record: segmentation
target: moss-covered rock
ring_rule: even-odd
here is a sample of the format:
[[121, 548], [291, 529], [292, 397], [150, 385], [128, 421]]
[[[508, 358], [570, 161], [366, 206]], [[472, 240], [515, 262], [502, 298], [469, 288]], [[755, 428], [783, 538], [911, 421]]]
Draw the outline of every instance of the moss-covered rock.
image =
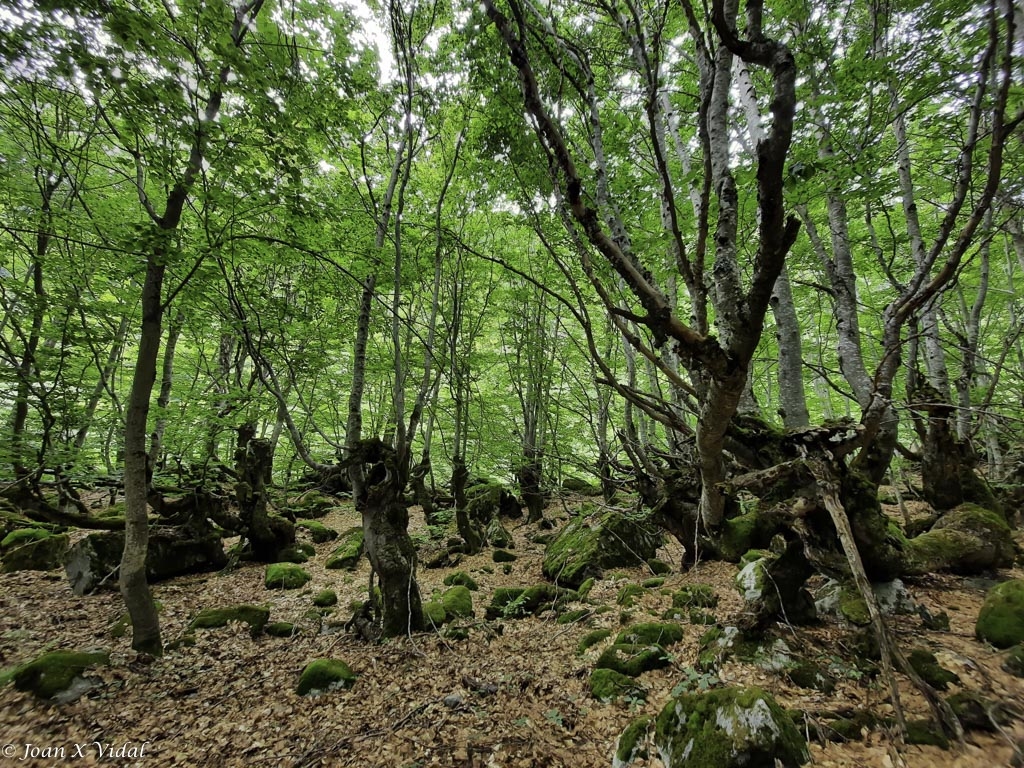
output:
[[1004, 582], [992, 588], [988, 593], [979, 614], [976, 624], [976, 635], [978, 639], [986, 641], [999, 648], [1007, 648], [1024, 642], [1024, 580], [1018, 579]]
[[583, 608], [566, 612], [557, 617], [556, 624], [570, 624], [578, 622], [582, 620], [588, 619], [593, 616], [594, 612], [591, 608]]
[[320, 519], [328, 514], [339, 505], [338, 499], [326, 494], [313, 490], [305, 493], [301, 496], [292, 500], [286, 505], [289, 512], [297, 518], [310, 519]]
[[470, 518], [484, 525], [496, 517], [519, 518], [522, 514], [522, 509], [516, 497], [499, 483], [484, 482], [466, 488], [467, 512]]
[[1017, 677], [1024, 677], [1024, 644], [1018, 644], [1012, 647], [1003, 662], [1002, 668], [1009, 673]]
[[592, 578], [588, 578], [578, 587], [577, 592], [581, 600], [587, 597], [596, 583], [596, 579]]
[[568, 523], [546, 548], [542, 568], [544, 576], [561, 585], [577, 587], [590, 577], [600, 577], [606, 568], [638, 566], [653, 557], [662, 542], [662, 534], [643, 517], [629, 516], [615, 510], [590, 515], [594, 507], [584, 504], [584, 509]]
[[612, 633], [610, 629], [603, 628], [591, 631], [584, 635], [577, 644], [577, 655], [582, 655], [593, 646], [610, 637]]
[[835, 687], [835, 683], [828, 671], [812, 661], [800, 660], [785, 672], [787, 678], [794, 684], [804, 688], [820, 691], [824, 693], [831, 693]]
[[296, 625], [290, 622], [274, 622], [268, 624], [264, 630], [266, 634], [275, 637], [282, 637], [287, 638], [299, 634]]
[[446, 576], [443, 581], [444, 586], [455, 586], [459, 585], [464, 586], [471, 591], [478, 591], [479, 587], [476, 581], [469, 575], [462, 571], [456, 571]]
[[315, 595], [313, 599], [313, 604], [318, 607], [325, 608], [333, 606], [338, 603], [338, 597], [335, 591], [331, 589], [324, 589]]
[[961, 679], [956, 674], [942, 667], [933, 653], [924, 648], [914, 648], [907, 656], [907, 661], [922, 679], [937, 690], [944, 691], [948, 689], [950, 683], [959, 684]]
[[53, 651], [42, 655], [15, 670], [12, 677], [15, 688], [21, 691], [30, 692], [40, 699], [55, 700], [65, 703], [77, 697], [93, 686], [85, 679], [84, 672], [91, 667], [110, 665], [109, 653], [102, 651], [87, 652]]
[[348, 666], [345, 662], [333, 659], [318, 659], [308, 663], [301, 673], [296, 691], [299, 695], [316, 694], [353, 686], [357, 680], [357, 676]]
[[841, 616], [852, 624], [859, 626], [866, 626], [871, 623], [871, 619], [867, 604], [857, 588], [851, 585], [842, 585], [838, 597], [838, 610]]
[[328, 558], [325, 564], [325, 568], [335, 570], [340, 569], [355, 570], [359, 563], [364, 551], [364, 535], [362, 526], [355, 526], [342, 533], [339, 544]]
[[596, 669], [611, 669], [630, 677], [637, 677], [645, 672], [669, 666], [671, 662], [670, 656], [662, 646], [654, 644], [646, 645], [622, 644], [615, 643], [607, 647], [598, 658], [596, 665]]
[[[146, 579], [151, 584], [176, 576], [220, 570], [228, 561], [220, 535], [213, 529], [201, 526], [191, 527], [151, 526], [146, 559]], [[75, 595], [87, 594], [104, 584], [115, 589], [118, 581], [107, 577], [119, 567], [124, 548], [124, 533], [120, 531], [99, 531], [91, 534], [77, 541], [66, 551], [64, 568]]]
[[456, 618], [471, 618], [475, 615], [472, 602], [472, 594], [467, 586], [457, 585], [450, 588], [444, 592], [441, 598], [441, 602], [444, 608], [446, 615], [449, 620]]
[[44, 529], [35, 527], [14, 529], [0, 540], [0, 552], [16, 546], [20, 546], [27, 543], [48, 538], [53, 534]]
[[645, 589], [657, 589], [663, 586], [666, 581], [664, 577], [655, 577], [646, 579], [641, 582], [641, 586]]
[[562, 482], [562, 489], [568, 492], [590, 497], [601, 495], [601, 488], [595, 484], [579, 478], [571, 477], [566, 477]]
[[620, 632], [615, 641], [616, 644], [650, 645], [655, 644], [663, 646], [667, 646], [681, 641], [683, 637], [683, 628], [677, 624], [669, 623], [642, 623], [633, 625]]
[[757, 687], [715, 689], [699, 694], [682, 694], [667, 702], [657, 719], [654, 740], [666, 768], [679, 768], [683, 766], [726, 768], [775, 768], [777, 763], [787, 768], [802, 765], [810, 759], [804, 737], [784, 711], [769, 694]]
[[745, 602], [745, 622], [751, 626], [762, 626], [781, 618], [791, 623], [808, 623], [817, 617], [814, 601], [805, 586], [806, 580], [813, 571], [804, 554], [802, 542], [795, 540], [784, 544], [781, 551], [769, 553], [744, 565], [735, 578], [735, 585]]
[[947, 702], [965, 729], [970, 730], [988, 732], [996, 732], [1001, 727], [1010, 723], [1015, 718], [1011, 711], [1012, 705], [1008, 707], [1001, 702], [988, 699], [976, 692], [967, 690], [962, 690], [948, 697]]
[[[21, 543], [11, 543], [3, 552], [2, 572], [8, 573], [27, 570], [44, 571], [59, 569], [64, 565], [69, 547], [69, 538], [66, 534], [52, 535], [44, 531], [43, 537], [19, 539]], [[7, 538], [15, 535], [14, 531]], [[25, 531], [38, 529], [21, 529]]]
[[624, 607], [632, 607], [638, 598], [645, 594], [645, 590], [642, 586], [635, 584], [627, 584], [620, 589], [616, 601], [617, 604]]
[[428, 626], [440, 627], [445, 623], [447, 616], [444, 606], [439, 600], [430, 600], [423, 603], [423, 613]]
[[296, 524], [297, 528], [307, 531], [312, 539], [316, 543], [324, 543], [338, 538], [338, 532], [330, 528], [315, 520], [299, 520]]
[[268, 565], [265, 572], [265, 588], [270, 589], [299, 589], [312, 579], [311, 575], [295, 563], [276, 563]]
[[759, 528], [761, 517], [756, 511], [726, 519], [723, 524], [720, 539], [717, 543], [720, 556], [725, 560], [731, 562], [738, 562], [744, 554], [759, 543]]
[[943, 515], [931, 530], [907, 541], [905, 545], [905, 561], [904, 572], [910, 575], [922, 575], [938, 571], [949, 571], [960, 574], [975, 574], [995, 568], [1009, 567], [1013, 564], [1015, 553], [1011, 530], [1003, 517], [998, 513], [973, 504], [962, 504]]
[[485, 531], [485, 539], [494, 547], [505, 549], [514, 547], [514, 541], [512, 536], [502, 523], [499, 517], [493, 517], [487, 525]]
[[649, 558], [646, 562], [652, 573], [656, 576], [666, 576], [672, 572], [671, 566], [667, 563], [657, 558]]
[[286, 547], [278, 553], [278, 561], [296, 564], [302, 564], [308, 562], [316, 553], [315, 548], [310, 544], [303, 542], [297, 542], [292, 545]]
[[719, 602], [712, 586], [703, 584], [686, 585], [672, 595], [672, 608], [715, 608]]
[[517, 560], [517, 555], [504, 549], [495, 549], [492, 553], [492, 560], [496, 563], [509, 563]]
[[250, 629], [250, 634], [255, 637], [261, 634], [269, 619], [270, 611], [268, 607], [243, 604], [224, 608], [204, 609], [189, 624], [189, 630], [202, 629], [210, 629], [224, 627], [233, 622], [239, 622], [247, 624]]
[[634, 719], [620, 735], [616, 744], [616, 749], [613, 759], [613, 768], [625, 768], [638, 758], [647, 758], [646, 740], [653, 721], [652, 717], [645, 715]]
[[913, 720], [906, 723], [906, 743], [914, 745], [935, 746], [945, 750], [949, 748], [949, 743], [947, 738], [942, 732], [940, 727], [931, 720]]
[[606, 702], [615, 700], [621, 697], [628, 698], [643, 698], [644, 690], [634, 678], [622, 674], [612, 669], [600, 668], [595, 670], [590, 674], [589, 684], [591, 695], [597, 700]]

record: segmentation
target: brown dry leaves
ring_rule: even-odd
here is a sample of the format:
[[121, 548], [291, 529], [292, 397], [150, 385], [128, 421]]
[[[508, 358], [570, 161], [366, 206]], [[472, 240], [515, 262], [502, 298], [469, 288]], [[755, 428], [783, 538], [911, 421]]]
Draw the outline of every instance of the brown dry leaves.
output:
[[[161, 603], [165, 641], [177, 638], [200, 609], [246, 602], [272, 605], [271, 621], [293, 621], [307, 630], [298, 637], [251, 639], [244, 625], [197, 633], [197, 645], [172, 652], [148, 666], [136, 663], [127, 638], [112, 639], [107, 629], [123, 612], [116, 592], [75, 598], [61, 574], [20, 573], [0, 576], [0, 668], [19, 664], [48, 649], [102, 647], [112, 650], [113, 666], [95, 672], [103, 684], [76, 702], [60, 707], [44, 705], [10, 687], [0, 691], [0, 742], [17, 746], [21, 758], [25, 744], [67, 748], [67, 760], [0, 758], [0, 765], [48, 766], [66, 764], [220, 766], [609, 766], [618, 734], [636, 715], [657, 713], [694, 655], [703, 627], [689, 627], [683, 642], [673, 647], [677, 666], [645, 675], [646, 704], [598, 704], [587, 695], [587, 679], [601, 645], [581, 659], [574, 654], [578, 638], [595, 627], [619, 628], [619, 609], [596, 616], [592, 625], [558, 625], [551, 615], [489, 626], [475, 621], [468, 641], [449, 641], [430, 633], [369, 647], [342, 633], [315, 634], [308, 613], [314, 593], [329, 587], [339, 592], [338, 618], [346, 618], [348, 601], [365, 596], [368, 567], [365, 560], [356, 574], [322, 569], [331, 544], [323, 544], [307, 567], [314, 579], [303, 591], [265, 591], [262, 567], [249, 565], [230, 573], [181, 578], [154, 588]], [[911, 589], [930, 609], [948, 611], [952, 632], [922, 634], [916, 618], [904, 618], [896, 629], [904, 643], [926, 644], [974, 690], [1024, 707], [1024, 685], [1000, 670], [1000, 655], [973, 640], [973, 623], [984, 589], [957, 578], [934, 578]], [[897, 754], [885, 734], [872, 732], [860, 743], [812, 747], [814, 764], [828, 767], [885, 766], [980, 768], [1007, 765], [1013, 753], [1010, 741], [1024, 735], [1018, 723], [1001, 736], [970, 736], [963, 750], [946, 753], [933, 748], [907, 747]], [[727, 682], [758, 684], [773, 692], [783, 704], [815, 715], [854, 706], [887, 707], [884, 693], [868, 680], [845, 680], [828, 696], [796, 687], [749, 665], [729, 663], [721, 671]], [[514, 528], [518, 558], [508, 576], [483, 553], [461, 564], [481, 585], [473, 600], [479, 616], [495, 587], [538, 583], [542, 548], [525, 540], [532, 527]], [[297, 676], [308, 660], [326, 656], [344, 659], [361, 677], [353, 690], [306, 698], [294, 694]], [[666, 587], [698, 582], [713, 583], [722, 601], [715, 614], [725, 620], [742, 605], [731, 584], [735, 566], [710, 562], [689, 573], [670, 575]], [[827, 625], [810, 630], [786, 630], [789, 647], [809, 655], [841, 650], [843, 638], [837, 627]], [[143, 760], [100, 759], [88, 749], [83, 759], [71, 760], [74, 744], [149, 743]], [[636, 620], [650, 620], [667, 608], [671, 599], [654, 589], [630, 610]], [[623, 581], [599, 581], [591, 599], [612, 605]], [[439, 590], [446, 571], [420, 571], [423, 595]], [[351, 510], [342, 510], [323, 521], [339, 531], [358, 522]], [[905, 689], [910, 717], [925, 716], [924, 703]], [[669, 562], [678, 562], [680, 551], [672, 544], [661, 554]], [[651, 575], [636, 569], [623, 572], [636, 581]], [[639, 767], [661, 765], [654, 756]]]

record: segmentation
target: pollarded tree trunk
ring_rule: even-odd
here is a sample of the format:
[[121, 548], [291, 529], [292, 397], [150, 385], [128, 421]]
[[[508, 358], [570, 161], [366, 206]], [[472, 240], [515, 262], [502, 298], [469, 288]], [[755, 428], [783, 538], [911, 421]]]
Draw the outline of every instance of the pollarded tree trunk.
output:
[[282, 518], [272, 519], [268, 513], [268, 502], [267, 485], [271, 478], [273, 459], [272, 443], [268, 439], [255, 438], [256, 430], [253, 424], [245, 424], [238, 429], [238, 443], [235, 455], [235, 465], [237, 480], [235, 488], [242, 526], [250, 544], [253, 558], [260, 562], [276, 562], [282, 550], [294, 544], [295, 540], [294, 525]]
[[380, 584], [383, 603], [380, 621], [382, 636], [391, 637], [422, 629], [424, 625], [422, 606], [416, 578], [417, 555], [414, 543], [408, 533], [408, 511], [403, 496], [406, 478], [395, 450], [378, 439], [360, 441], [347, 461], [360, 462], [363, 468], [364, 492], [361, 501], [357, 499], [357, 509], [362, 513], [365, 550]]

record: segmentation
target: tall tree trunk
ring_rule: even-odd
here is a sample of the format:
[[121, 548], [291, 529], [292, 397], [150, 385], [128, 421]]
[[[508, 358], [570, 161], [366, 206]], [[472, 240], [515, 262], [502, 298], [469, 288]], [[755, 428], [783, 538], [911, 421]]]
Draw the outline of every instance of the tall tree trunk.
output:
[[119, 572], [120, 590], [130, 617], [132, 626], [132, 649], [154, 655], [161, 655], [163, 650], [158, 615], [146, 576], [146, 561], [149, 534], [147, 517], [149, 478], [149, 465], [147, 453], [147, 423], [159, 354], [162, 317], [162, 286], [165, 270], [163, 253], [159, 252], [148, 259], [142, 294], [142, 323], [132, 383], [127, 406], [124, 438], [125, 456], [125, 542]]

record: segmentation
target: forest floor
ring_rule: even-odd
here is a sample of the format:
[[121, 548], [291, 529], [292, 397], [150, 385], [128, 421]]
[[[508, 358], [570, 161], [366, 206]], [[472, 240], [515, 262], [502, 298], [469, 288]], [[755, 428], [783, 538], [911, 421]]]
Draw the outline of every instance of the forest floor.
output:
[[[577, 624], [557, 624], [553, 615], [495, 622], [471, 621], [469, 639], [456, 641], [428, 632], [371, 646], [342, 631], [317, 634], [308, 616], [314, 594], [328, 587], [338, 592], [337, 619], [349, 618], [348, 602], [365, 597], [369, 565], [364, 559], [356, 572], [326, 570], [323, 565], [334, 544], [317, 544], [317, 556], [304, 566], [314, 577], [301, 591], [266, 591], [263, 566], [248, 563], [228, 572], [178, 578], [155, 586], [165, 643], [181, 636], [198, 610], [244, 603], [271, 605], [271, 621], [292, 621], [305, 631], [291, 638], [251, 637], [244, 624], [197, 632], [197, 641], [145, 665], [130, 649], [130, 637], [113, 638], [110, 629], [124, 613], [116, 591], [76, 598], [62, 572], [0, 574], [0, 669], [24, 662], [49, 649], [110, 649], [113, 665], [95, 670], [103, 684], [68, 705], [48, 705], [8, 686], [0, 691], [0, 767], [77, 765], [204, 766], [595, 766], [610, 766], [618, 735], [638, 714], [657, 714], [694, 661], [703, 626], [686, 625], [684, 641], [670, 647], [673, 666], [643, 675], [647, 701], [600, 703], [589, 695], [588, 678], [603, 643], [578, 657], [579, 638], [596, 628], [620, 629], [620, 607]], [[931, 611], [949, 613], [950, 631], [925, 631], [918, 616], [894, 616], [891, 626], [903, 647], [929, 647], [966, 687], [1015, 710], [1018, 718], [995, 733], [968, 732], [965, 743], [944, 751], [936, 747], [894, 746], [891, 736], [879, 729], [866, 732], [860, 742], [811, 744], [812, 766], [841, 767], [888, 766], [974, 768], [1009, 766], [1024, 734], [1024, 681], [1001, 671], [1004, 654], [974, 640], [974, 623], [989, 581], [936, 574], [907, 585], [913, 598]], [[750, 664], [727, 661], [718, 674], [728, 684], [757, 684], [812, 721], [823, 713], [857, 707], [884, 715], [893, 711], [881, 677], [850, 675], [830, 695], [802, 688]], [[495, 587], [539, 584], [543, 548], [526, 539], [536, 526], [511, 522], [517, 559], [506, 574], [487, 552], [463, 559], [459, 566], [480, 584], [473, 601], [479, 618]], [[713, 613], [725, 625], [743, 608], [733, 584], [736, 565], [710, 562], [667, 577], [666, 587], [711, 583], [721, 601]], [[848, 657], [847, 632], [832, 619], [814, 627], [778, 627], [792, 650], [817, 659]], [[341, 658], [360, 676], [353, 689], [302, 698], [294, 692], [299, 673], [311, 659]], [[621, 586], [651, 577], [648, 569], [635, 567], [598, 581], [589, 599], [614, 606]], [[633, 621], [656, 620], [672, 602], [663, 590], [652, 589], [630, 609]], [[904, 679], [900, 691], [909, 719], [928, 717], [924, 702]], [[441, 580], [454, 569], [420, 570], [419, 581], [424, 596], [443, 589]], [[320, 521], [340, 531], [359, 523], [349, 504]], [[113, 750], [126, 744], [145, 751], [141, 759], [99, 757], [96, 745]], [[679, 563], [681, 549], [672, 542], [658, 554], [665, 562]], [[642, 768], [662, 765], [654, 754], [633, 764]], [[421, 515], [414, 507], [412, 529], [425, 536]], [[567, 517], [561, 504], [548, 509], [549, 518]], [[25, 757], [32, 750], [48, 750], [57, 757]], [[1019, 568], [998, 577], [1023, 577]]]

